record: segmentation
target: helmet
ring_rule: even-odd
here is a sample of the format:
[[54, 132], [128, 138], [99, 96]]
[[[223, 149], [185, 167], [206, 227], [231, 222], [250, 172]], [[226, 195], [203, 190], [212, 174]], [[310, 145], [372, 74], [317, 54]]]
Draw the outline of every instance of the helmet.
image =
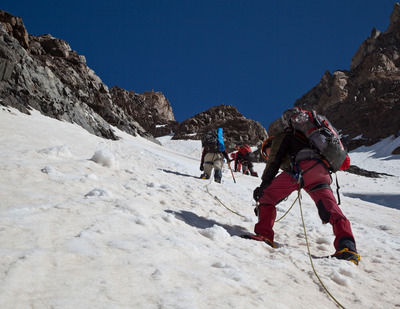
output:
[[291, 127], [291, 119], [294, 118], [292, 117], [301, 113], [301, 111], [299, 108], [295, 107], [287, 110], [282, 114], [282, 122], [285, 127], [285, 128], [290, 127]]
[[268, 160], [268, 155], [266, 150], [271, 147], [273, 139], [274, 136], [270, 136], [272, 137], [267, 138], [263, 143], [261, 147], [261, 153], [264, 158], [264, 159]]

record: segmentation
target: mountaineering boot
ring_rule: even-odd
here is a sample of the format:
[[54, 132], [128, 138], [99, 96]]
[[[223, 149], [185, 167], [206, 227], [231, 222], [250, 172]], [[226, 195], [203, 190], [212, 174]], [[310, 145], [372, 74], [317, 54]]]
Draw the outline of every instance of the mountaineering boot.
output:
[[338, 251], [334, 254], [331, 256], [337, 258], [337, 259], [350, 261], [357, 265], [361, 258], [360, 255], [355, 252], [352, 251], [347, 248], [345, 248], [343, 249]]
[[258, 177], [258, 173], [257, 172], [253, 172], [251, 175], [251, 176]]
[[262, 241], [264, 242], [273, 248], [276, 248], [275, 244], [269, 239], [264, 236], [260, 235], [256, 235], [250, 234], [248, 235], [241, 235], [240, 237], [242, 238], [254, 240], [258, 241]]
[[215, 178], [214, 181], [218, 183], [221, 183], [221, 179], [217, 178]]
[[204, 173], [200, 175], [200, 179], [209, 179], [209, 176], [206, 174]]

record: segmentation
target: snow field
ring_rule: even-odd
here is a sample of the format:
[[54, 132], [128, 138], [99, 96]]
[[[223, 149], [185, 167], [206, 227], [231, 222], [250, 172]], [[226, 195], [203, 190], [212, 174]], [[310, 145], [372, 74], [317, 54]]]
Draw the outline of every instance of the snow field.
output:
[[[321, 287], [311, 268], [298, 203], [275, 227], [277, 249], [259, 243], [239, 238], [239, 234], [252, 231], [257, 219], [253, 213], [252, 191], [260, 184], [260, 179], [235, 173], [237, 184], [233, 183], [230, 169], [224, 168], [222, 185], [198, 178], [201, 150], [199, 141], [173, 141], [168, 137], [160, 138], [161, 146], [138, 137], [133, 137], [115, 129], [121, 140], [109, 141], [94, 136], [77, 126], [44, 117], [35, 112], [30, 116], [0, 107], [0, 195], [0, 308], [333, 308], [337, 307]], [[367, 178], [341, 172], [339, 176], [343, 212], [350, 219], [362, 260], [359, 266], [334, 259], [313, 259], [314, 266], [328, 289], [346, 308], [390, 308], [398, 306], [400, 233], [398, 190], [400, 173], [393, 177]], [[307, 194], [302, 193], [302, 206], [311, 253], [317, 257], [333, 254], [331, 225], [321, 225], [316, 208]], [[379, 171], [381, 164], [397, 161], [371, 157], [364, 159], [366, 152], [360, 152], [358, 159]], [[278, 219], [284, 214], [296, 198], [295, 192], [278, 206]], [[260, 176], [265, 164], [256, 164], [256, 169]], [[230, 209], [225, 208], [215, 196]]]

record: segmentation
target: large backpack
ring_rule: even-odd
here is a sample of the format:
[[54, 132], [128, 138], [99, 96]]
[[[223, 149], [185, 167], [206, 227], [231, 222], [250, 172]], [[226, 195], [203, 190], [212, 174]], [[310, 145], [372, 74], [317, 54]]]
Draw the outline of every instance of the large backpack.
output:
[[203, 134], [202, 141], [202, 147], [204, 147], [206, 152], [219, 152], [220, 150], [220, 148], [218, 140], [218, 135], [217, 130], [213, 129]]
[[238, 151], [239, 152], [244, 156], [246, 156], [247, 153], [251, 153], [252, 151], [249, 145], [245, 144], [246, 145], [241, 146]]
[[255, 158], [253, 153], [249, 145], [245, 144], [246, 145], [241, 146], [238, 151], [240, 153], [243, 155], [244, 160], [251, 162], [255, 161]]
[[295, 131], [299, 131], [308, 139], [310, 146], [322, 156], [325, 163], [332, 172], [335, 172], [339, 170], [346, 158], [347, 153], [340, 140], [341, 136], [328, 120], [326, 117], [318, 114], [314, 111], [307, 111], [299, 109], [299, 113], [291, 118], [291, 125]]

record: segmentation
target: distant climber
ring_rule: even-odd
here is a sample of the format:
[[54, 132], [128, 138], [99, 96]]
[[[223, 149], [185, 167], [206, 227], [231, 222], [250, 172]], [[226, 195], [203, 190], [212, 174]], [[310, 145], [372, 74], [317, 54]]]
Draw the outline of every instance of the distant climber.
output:
[[234, 160], [235, 162], [234, 167], [234, 171], [239, 173], [241, 169], [243, 173], [243, 174], [258, 177], [258, 173], [254, 171], [254, 167], [252, 161], [254, 161], [255, 160], [254, 155], [249, 145], [245, 144], [241, 146], [236, 145], [235, 148], [237, 152], [231, 154], [231, 156]]
[[212, 170], [214, 167], [214, 179], [216, 183], [221, 183], [222, 179], [222, 169], [224, 162], [224, 158], [229, 162], [233, 160], [230, 160], [227, 151], [226, 153], [223, 137], [223, 131], [221, 127], [217, 129], [213, 129], [205, 133], [202, 138], [202, 145], [203, 149], [202, 154], [200, 167], [200, 171], [204, 171], [203, 172], [200, 177], [202, 179], [209, 179], [211, 176]]

